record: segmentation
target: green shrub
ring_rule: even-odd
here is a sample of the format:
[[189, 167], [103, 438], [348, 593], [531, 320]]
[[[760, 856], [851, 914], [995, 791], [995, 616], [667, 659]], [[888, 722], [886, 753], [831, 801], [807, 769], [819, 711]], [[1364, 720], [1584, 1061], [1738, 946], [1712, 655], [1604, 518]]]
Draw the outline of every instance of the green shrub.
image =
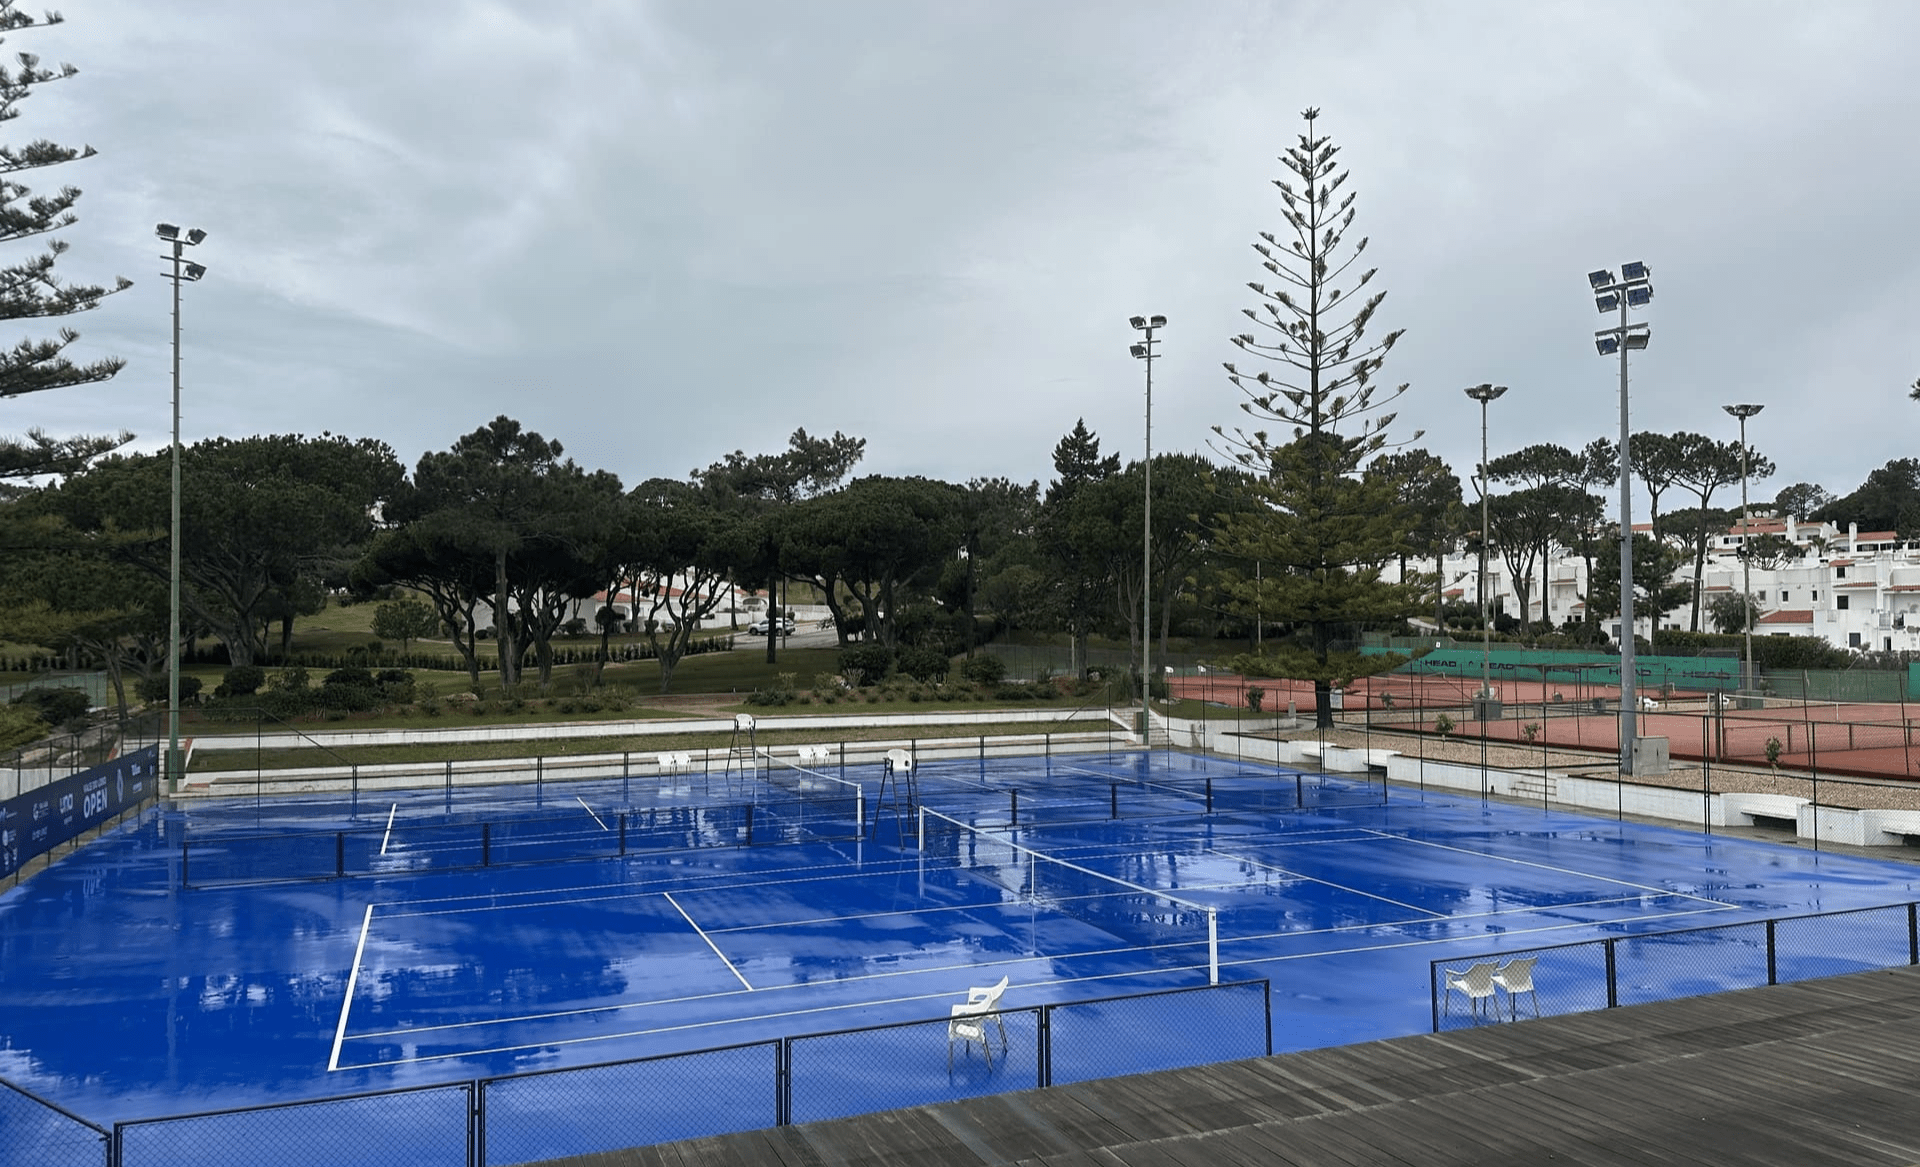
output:
[[914, 648], [903, 651], [899, 656], [898, 667], [900, 672], [920, 682], [930, 684], [944, 681], [951, 670], [952, 662], [943, 651], [932, 648]]
[[60, 726], [84, 718], [91, 706], [90, 698], [84, 689], [73, 687], [32, 688], [14, 699], [13, 703], [34, 709], [48, 725]]
[[231, 667], [224, 674], [219, 688], [226, 691], [224, 695], [234, 697], [250, 696], [258, 692], [266, 680], [265, 670], [255, 664]]
[[982, 654], [965, 660], [960, 663], [960, 673], [963, 679], [971, 683], [989, 688], [998, 685], [1006, 676], [1006, 663], [997, 656]]
[[884, 679], [893, 664], [892, 652], [882, 644], [862, 644], [842, 651], [839, 661], [841, 672], [850, 684], [862, 687], [875, 685]]

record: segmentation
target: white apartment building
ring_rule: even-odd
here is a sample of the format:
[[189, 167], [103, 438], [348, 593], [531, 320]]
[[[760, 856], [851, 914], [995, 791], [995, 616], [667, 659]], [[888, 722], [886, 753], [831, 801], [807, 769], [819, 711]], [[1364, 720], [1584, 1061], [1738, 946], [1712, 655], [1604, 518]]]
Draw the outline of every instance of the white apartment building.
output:
[[[1920, 651], [1920, 549], [1902, 545], [1894, 531], [1860, 532], [1855, 525], [1843, 531], [1833, 525], [1755, 515], [1745, 535], [1737, 523], [1710, 545], [1703, 572], [1702, 631], [1716, 631], [1703, 606], [1715, 596], [1739, 592], [1743, 569], [1737, 553], [1745, 537], [1776, 535], [1789, 547], [1775, 560], [1750, 566], [1751, 588], [1761, 613], [1755, 635], [1811, 635], [1840, 647], [1888, 651]], [[1546, 568], [1545, 616], [1557, 626], [1584, 616], [1588, 574], [1583, 558], [1557, 547]], [[1447, 601], [1478, 605], [1478, 556], [1458, 553], [1442, 560], [1442, 589]], [[1487, 566], [1487, 592], [1493, 612], [1520, 616], [1518, 595], [1506, 564], [1495, 552]], [[1537, 622], [1543, 617], [1542, 570], [1536, 562], [1528, 590], [1527, 619]], [[1659, 615], [1662, 629], [1686, 629], [1691, 622], [1690, 604]], [[1408, 572], [1432, 573], [1431, 559], [1408, 561]], [[1648, 635], [1653, 622], [1638, 613], [1639, 635]], [[1675, 578], [1691, 580], [1694, 566], [1689, 560]], [[1618, 619], [1607, 624], [1608, 637], [1618, 640]], [[1384, 576], [1397, 580], [1399, 566], [1390, 564]]]

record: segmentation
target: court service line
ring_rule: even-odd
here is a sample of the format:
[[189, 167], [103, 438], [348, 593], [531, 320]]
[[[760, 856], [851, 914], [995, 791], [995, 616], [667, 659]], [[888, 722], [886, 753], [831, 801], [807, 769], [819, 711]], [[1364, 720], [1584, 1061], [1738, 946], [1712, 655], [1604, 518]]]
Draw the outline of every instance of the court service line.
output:
[[1424, 846], [1578, 877], [1597, 880], [1663, 896], [1671, 896], [1723, 907], [1733, 907], [1725, 901], [1640, 883], [1598, 873], [1566, 868], [1533, 860], [1524, 859], [1385, 832], [1374, 832], [1385, 838], [1402, 840]]
[[379, 852], [382, 856], [386, 855], [395, 816], [397, 812], [397, 801], [392, 805], [384, 834], [381, 848]]
[[373, 904], [369, 903], [366, 908], [361, 929], [344, 995], [327, 1071], [331, 1072], [339, 1069], [339, 1057], [347, 1026], [351, 1002], [356, 989], [358, 976], [372, 917]]
[[1419, 912], [1438, 919], [1449, 918], [1450, 914], [1407, 903], [1339, 884], [1300, 872], [1236, 855], [1214, 848], [1207, 848], [1207, 852], [1218, 856], [1317, 884], [1393, 905], [1410, 911]]
[[580, 796], [576, 795], [576, 799], [600, 827], [604, 831], [610, 830], [606, 825], [587, 803]]
[[671, 893], [661, 893], [662, 897], [678, 911], [689, 925], [712, 950], [716, 956], [741, 983], [750, 992], [755, 988], [722, 952], [708, 935], [677, 902]]

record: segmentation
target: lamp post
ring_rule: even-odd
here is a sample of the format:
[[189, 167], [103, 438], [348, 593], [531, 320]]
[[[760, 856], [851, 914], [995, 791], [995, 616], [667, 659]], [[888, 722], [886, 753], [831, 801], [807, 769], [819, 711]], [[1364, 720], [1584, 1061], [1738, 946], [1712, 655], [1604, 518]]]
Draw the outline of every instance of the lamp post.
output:
[[204, 266], [184, 260], [184, 247], [201, 243], [207, 232], [197, 228], [184, 230], [171, 223], [157, 224], [156, 235], [171, 245], [170, 252], [161, 258], [171, 260], [171, 271], [160, 273], [173, 284], [172, 313], [172, 429], [171, 458], [169, 655], [168, 660], [168, 751], [165, 771], [171, 793], [178, 790], [181, 777], [179, 742], [180, 695], [179, 672], [182, 648], [180, 635], [181, 549], [180, 334], [180, 283], [197, 281], [207, 272]]
[[1754, 686], [1751, 635], [1752, 617], [1750, 574], [1750, 543], [1752, 539], [1748, 509], [1748, 449], [1745, 437], [1745, 424], [1747, 419], [1760, 413], [1765, 406], [1758, 404], [1723, 405], [1723, 410], [1739, 420], [1741, 456], [1742, 517], [1740, 554], [1742, 561], [1742, 618], [1744, 638], [1744, 664], [1741, 688], [1751, 690]]
[[1130, 345], [1130, 355], [1145, 362], [1146, 373], [1143, 532], [1142, 615], [1141, 631], [1142, 647], [1141, 738], [1150, 760], [1150, 644], [1151, 634], [1150, 611], [1151, 576], [1151, 472], [1152, 362], [1154, 358], [1155, 330], [1166, 327], [1165, 315], [1137, 316], [1130, 317], [1131, 326], [1144, 334], [1144, 340]]
[[1629, 323], [1628, 307], [1644, 307], [1652, 298], [1649, 269], [1642, 261], [1623, 263], [1619, 280], [1607, 269], [1589, 272], [1588, 276], [1598, 312], [1619, 312], [1618, 326], [1595, 331], [1595, 346], [1601, 356], [1619, 355], [1620, 467], [1620, 503], [1621, 705], [1619, 731], [1619, 773], [1625, 777], [1633, 774], [1633, 749], [1637, 736], [1637, 704], [1634, 635], [1629, 427], [1628, 351], [1649, 346], [1649, 327], [1643, 323]]
[[1482, 786], [1483, 802], [1488, 789], [1487, 721], [1493, 707], [1490, 679], [1490, 652], [1491, 608], [1489, 603], [1487, 574], [1488, 546], [1490, 536], [1487, 425], [1487, 406], [1506, 392], [1508, 387], [1483, 384], [1465, 389], [1467, 396], [1480, 404], [1482, 419], [1482, 445], [1479, 472], [1473, 479], [1481, 496], [1481, 516], [1477, 586], [1483, 635], [1482, 685], [1475, 707], [1476, 720], [1480, 726]]
[[1492, 696], [1490, 681], [1490, 608], [1487, 583], [1487, 554], [1490, 526], [1486, 470], [1488, 459], [1487, 420], [1487, 405], [1507, 392], [1507, 387], [1483, 384], [1465, 389], [1466, 396], [1480, 404], [1482, 419], [1482, 433], [1480, 471], [1474, 480], [1481, 496], [1481, 520], [1477, 587], [1483, 630], [1483, 657], [1481, 698], [1484, 702]]

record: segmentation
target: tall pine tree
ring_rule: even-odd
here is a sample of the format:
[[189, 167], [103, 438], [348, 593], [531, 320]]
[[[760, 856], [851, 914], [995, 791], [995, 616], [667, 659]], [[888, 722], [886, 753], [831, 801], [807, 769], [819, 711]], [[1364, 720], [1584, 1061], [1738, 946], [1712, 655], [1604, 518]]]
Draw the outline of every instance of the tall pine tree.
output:
[[[24, 172], [93, 156], [92, 146], [74, 148], [40, 138], [21, 146], [0, 144], [0, 243], [11, 243], [56, 232], [78, 221], [73, 209], [82, 191], [69, 185], [49, 194], [37, 195], [17, 177]], [[69, 244], [50, 237], [38, 253], [0, 267], [0, 321], [63, 317], [95, 308], [107, 296], [132, 284], [118, 277], [113, 287], [63, 283], [53, 269]], [[25, 338], [0, 353], [0, 398], [103, 381], [115, 375], [125, 363], [118, 357], [77, 364], [64, 353], [80, 334], [63, 326], [53, 338]], [[0, 479], [73, 472], [89, 460], [130, 440], [132, 435], [53, 438], [33, 429], [24, 438], [0, 437]], [[40, 85], [69, 78], [78, 71], [72, 64], [44, 68], [36, 55], [22, 52], [11, 66], [0, 66], [0, 123], [20, 117], [22, 102]], [[0, 32], [13, 32], [62, 22], [57, 12], [37, 18], [16, 8], [15, 0], [0, 0]]]
[[[1276, 180], [1290, 237], [1284, 244], [1267, 232], [1252, 246], [1278, 284], [1250, 283], [1259, 307], [1242, 310], [1264, 333], [1233, 337], [1241, 351], [1279, 367], [1246, 377], [1229, 361], [1229, 379], [1247, 398], [1240, 404], [1260, 428], [1216, 430], [1237, 460], [1256, 475], [1254, 488], [1266, 507], [1219, 520], [1218, 545], [1240, 562], [1260, 561], [1265, 569], [1257, 582], [1242, 575], [1228, 587], [1239, 603], [1266, 623], [1288, 625], [1293, 634], [1235, 662], [1245, 673], [1313, 681], [1317, 726], [1332, 727], [1331, 690], [1356, 678], [1391, 669], [1405, 658], [1362, 656], [1352, 642], [1368, 627], [1397, 622], [1418, 609], [1416, 588], [1383, 580], [1382, 566], [1409, 551], [1410, 518], [1390, 482], [1361, 475], [1363, 461], [1388, 447], [1386, 430], [1396, 416], [1385, 408], [1407, 391], [1404, 384], [1380, 394], [1373, 381], [1401, 331], [1373, 340], [1366, 335], [1384, 292], [1354, 302], [1376, 271], [1351, 272], [1368, 241], [1342, 248], [1355, 214], [1353, 192], [1340, 195], [1351, 173], [1336, 166], [1337, 147], [1315, 129], [1319, 110], [1308, 109], [1306, 130], [1281, 159], [1294, 180]], [[1290, 437], [1270, 434], [1269, 424], [1291, 429]]]

